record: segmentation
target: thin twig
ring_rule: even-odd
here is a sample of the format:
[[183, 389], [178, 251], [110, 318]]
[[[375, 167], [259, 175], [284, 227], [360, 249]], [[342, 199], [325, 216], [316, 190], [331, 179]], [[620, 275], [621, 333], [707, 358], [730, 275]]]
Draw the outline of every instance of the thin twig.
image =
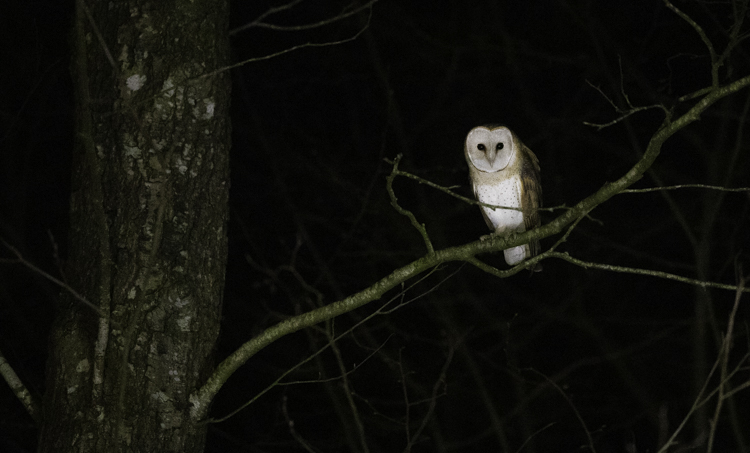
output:
[[76, 299], [96, 312], [101, 317], [105, 317], [103, 311], [98, 307], [92, 303], [66, 283], [54, 277], [36, 266], [24, 258], [18, 250], [6, 242], [4, 239], [0, 238], [0, 242], [16, 256], [16, 260], [1, 260], [4, 262], [13, 262], [21, 264], [55, 284], [71, 294]]
[[[750, 353], [745, 353], [731, 372], [722, 371], [722, 378], [717, 386], [711, 391], [706, 393], [709, 383], [717, 369], [724, 366], [726, 355], [733, 338], [731, 337], [735, 320], [736, 309], [739, 307], [739, 300], [743, 292], [747, 292], [747, 288], [744, 288], [745, 281], [743, 277], [736, 289], [735, 302], [733, 309], [728, 321], [729, 324], [727, 334], [723, 337], [719, 355], [715, 361], [705, 380], [704, 384], [695, 399], [692, 406], [679, 425], [657, 453], [666, 453], [671, 445], [676, 444], [675, 440], [695, 411], [707, 403], [718, 393], [719, 397], [718, 406], [724, 400], [731, 397], [738, 391], [750, 386], [750, 382], [747, 382], [729, 391], [722, 390], [738, 372], [743, 369], [743, 365], [750, 359]], [[712, 449], [713, 437], [708, 442], [708, 452]], [[715, 426], [718, 422], [718, 418], [715, 417], [712, 423], [712, 432]]]
[[393, 189], [393, 183], [398, 171], [398, 166], [403, 154], [398, 154], [392, 163], [393, 167], [391, 174], [387, 178], [387, 191], [391, 200], [391, 204], [397, 212], [405, 216], [410, 220], [412, 225], [417, 229], [422, 237], [429, 255], [430, 254], [434, 253], [434, 249], [424, 224], [420, 223], [412, 212], [403, 208], [398, 204], [398, 200]]
[[[667, 119], [671, 118], [671, 113], [667, 108], [660, 104], [656, 104], [647, 106], [635, 107], [631, 105], [629, 98], [623, 91], [623, 95], [629, 106], [629, 110], [624, 110], [617, 106], [613, 100], [603, 92], [599, 86], [593, 85], [590, 81], [586, 80], [587, 84], [599, 92], [610, 105], [614, 108], [616, 112], [621, 114], [619, 117], [607, 123], [593, 123], [584, 121], [583, 124], [596, 128], [600, 130], [618, 123], [630, 116], [638, 112], [656, 108], [661, 110], [664, 112]], [[620, 90], [624, 90], [622, 86]]]
[[710, 425], [707, 449], [707, 453], [711, 453], [713, 449], [713, 445], [721, 411], [727, 394], [730, 391], [729, 387], [728, 376], [729, 356], [733, 342], [735, 321], [741, 298], [746, 281], [740, 265], [739, 270], [739, 279], [738, 289], [736, 290], [734, 304], [728, 320], [727, 329], [719, 356], [721, 363], [720, 368], [721, 382], [718, 387], [719, 394], [714, 412], [713, 422]]
[[706, 87], [696, 91], [680, 97], [678, 99], [679, 102], [683, 102], [697, 98], [705, 95], [713, 91], [715, 87]]
[[176, 83], [170, 87], [165, 87], [155, 93], [151, 96], [147, 96], [132, 103], [133, 107], [150, 102], [159, 97], [175, 89], [175, 86], [197, 83], [205, 79], [248, 64], [272, 59], [295, 51], [307, 48], [318, 48], [343, 44], [354, 41], [362, 35], [369, 27], [372, 17], [372, 10], [370, 10], [367, 21], [357, 33], [352, 36], [340, 40], [318, 43], [309, 42], [293, 46], [264, 56], [249, 58], [234, 64], [224, 66], [207, 73], [185, 79]]
[[117, 66], [113, 57], [107, 45], [101, 32], [84, 0], [78, 0], [88, 20], [89, 24], [92, 28], [111, 66], [116, 73], [117, 71]]
[[310, 443], [306, 440], [296, 431], [295, 426], [295, 422], [290, 416], [287, 408], [288, 398], [285, 393], [282, 397], [282, 411], [286, 420], [289, 431], [292, 436], [307, 452], [312, 453], [318, 453], [318, 451], [314, 449]]
[[407, 385], [407, 373], [404, 372], [402, 352], [404, 348], [400, 348], [398, 353], [399, 355], [398, 365], [400, 376], [401, 385], [404, 403], [404, 427], [407, 443], [405, 451], [409, 450], [411, 446], [410, 428], [411, 414], [411, 407], [412, 405], [410, 401]]
[[[341, 40], [319, 43], [315, 43], [309, 42], [294, 46], [268, 55], [246, 59], [240, 62], [217, 69], [213, 71], [191, 79], [186, 80], [182, 83], [189, 83], [201, 80], [215, 75], [244, 65], [250, 63], [268, 60], [294, 51], [310, 47], [324, 47], [343, 44], [356, 40], [361, 35], [368, 29], [372, 15], [371, 10], [367, 22], [355, 35]], [[173, 88], [161, 90], [168, 91]]]
[[255, 20], [247, 24], [229, 31], [229, 36], [233, 35], [247, 28], [254, 26], [254, 24], [259, 23], [264, 19], [269, 16], [276, 13], [288, 10], [300, 3], [303, 0], [293, 0], [286, 4], [276, 7], [272, 7], [262, 14]]
[[585, 433], [588, 441], [588, 446], [591, 452], [594, 453], [596, 452], [590, 430], [588, 429], [584, 420], [580, 413], [567, 394], [560, 388], [558, 384], [548, 377], [540, 372], [534, 369], [529, 369], [533, 372], [539, 375], [545, 379], [549, 385], [551, 385], [554, 389], [558, 391], [563, 398], [568, 404], [574, 413]]
[[[441, 191], [468, 204], [480, 206], [495, 209], [505, 209], [519, 211], [523, 211], [522, 208], [489, 204], [465, 197], [454, 192], [450, 189], [460, 187], [456, 186], [445, 187], [405, 171], [397, 169], [393, 171], [397, 176], [403, 176]], [[551, 212], [563, 209], [572, 209], [564, 205], [547, 208], [536, 208], [536, 211], [546, 211]], [[393, 166], [394, 161], [387, 158], [382, 159]]]
[[263, 28], [278, 31], [299, 31], [317, 28], [342, 20], [358, 13], [373, 6], [379, 0], [373, 0], [352, 10], [341, 13], [333, 17], [309, 24], [293, 26], [284, 26], [262, 22], [262, 19], [266, 17], [274, 10], [273, 13], [288, 9], [302, 0], [295, 0], [289, 4], [276, 8], [272, 8], [257, 19], [234, 29], [230, 30], [229, 35], [232, 36], [242, 31], [252, 28]]
[[[376, 314], [383, 315], [388, 315], [407, 306], [407, 305], [427, 296], [438, 289], [445, 282], [460, 272], [464, 265], [462, 263], [457, 269], [438, 282], [431, 286], [429, 289], [422, 291], [418, 294], [410, 299], [406, 300], [404, 297], [406, 293], [405, 291], [400, 292], [401, 302], [392, 308], [386, 309], [386, 305], [381, 306], [376, 312]], [[429, 275], [433, 272], [441, 269], [440, 267], [436, 267], [427, 275]], [[421, 278], [417, 283], [421, 282], [425, 278]], [[412, 285], [410, 288], [414, 287], [416, 285]]]
[[440, 388], [446, 385], [446, 377], [448, 369], [452, 361], [455, 351], [455, 345], [451, 345], [448, 352], [448, 355], [441, 369], [440, 373], [433, 386], [431, 395], [429, 399], [429, 403], [427, 411], [423, 418], [421, 423], [413, 435], [410, 436], [407, 430], [408, 443], [404, 450], [404, 453], [410, 453], [412, 445], [416, 444], [421, 434], [426, 427], [437, 405], [438, 392]]
[[29, 391], [15, 372], [0, 350], [0, 373], [15, 395], [35, 422], [41, 423], [41, 406], [39, 402]]
[[[328, 378], [304, 380], [298, 380], [282, 382], [278, 382], [274, 385], [283, 386], [287, 386], [305, 384], [313, 384], [330, 382], [338, 380], [350, 375], [357, 371], [360, 367], [366, 363], [379, 352], [393, 335], [392, 333], [385, 341], [375, 349], [367, 356], [358, 363], [355, 363], [352, 368], [347, 370], [338, 376]], [[336, 337], [334, 341], [340, 338], [341, 337]]]
[[708, 49], [711, 60], [712, 87], [717, 88], [719, 85], [718, 74], [718, 70], [721, 64], [717, 59], [717, 55], [711, 42], [700, 25], [696, 23], [693, 19], [673, 5], [669, 0], [663, 0], [666, 6], [689, 24], [698, 34]]
[[566, 241], [569, 236], [582, 219], [588, 217], [588, 212], [586, 215], [578, 218], [570, 225], [565, 233], [549, 250], [529, 259], [523, 261], [510, 269], [504, 271], [500, 270], [481, 261], [477, 257], [472, 257], [465, 261], [484, 271], [499, 278], [505, 278], [514, 275], [524, 269], [533, 269], [534, 265], [547, 257], [552, 255], [557, 247]]
[[553, 422], [552, 422], [539, 429], [530, 435], [528, 437], [523, 443], [516, 451], [516, 453], [520, 453], [523, 448], [537, 435], [543, 431], [555, 425], [557, 423]]
[[[327, 330], [326, 334], [330, 348], [338, 365], [341, 378], [342, 391], [347, 402], [357, 431], [357, 436], [363, 453], [369, 453], [369, 446], [367, 440], [365, 429], [365, 425], [362, 420], [359, 410], [353, 398], [353, 391], [350, 383], [348, 371], [344, 362], [343, 357], [334, 337], [332, 330]], [[329, 319], [328, 324], [334, 321]]]
[[[217, 419], [213, 418], [207, 419], [200, 423], [220, 423], [230, 418], [259, 399], [262, 396], [273, 388], [278, 385], [284, 385], [281, 381], [287, 376], [322, 353], [330, 347], [330, 343], [328, 343], [283, 373], [273, 382], [242, 405], [225, 416]], [[377, 310], [352, 326], [341, 334], [334, 338], [334, 342], [349, 334], [369, 320], [375, 317], [383, 314], [383, 310], [410, 290], [430, 276], [436, 269], [435, 267], [432, 271], [428, 272], [408, 287], [404, 289], [390, 299]], [[421, 295], [403, 303], [408, 303], [423, 296]], [[449, 279], [455, 272], [448, 277]], [[444, 280], [437, 284], [441, 284]]]
[[625, 189], [619, 193], [641, 193], [658, 191], [671, 190], [686, 188], [698, 188], [730, 192], [750, 192], [750, 188], [746, 187], [736, 188], [729, 188], [718, 186], [699, 184], [685, 184], [681, 185], [676, 185], [650, 188], [636, 189]]
[[[661, 271], [627, 267], [607, 264], [589, 262], [578, 259], [571, 256], [567, 253], [553, 252], [546, 252], [538, 256], [562, 259], [571, 263], [585, 268], [589, 268], [640, 275], [644, 275], [676, 281], [704, 288], [714, 288], [735, 291], [739, 290], [739, 286], [727, 284], [706, 281], [685, 277]], [[750, 293], [750, 288], [742, 288], [740, 291]]]

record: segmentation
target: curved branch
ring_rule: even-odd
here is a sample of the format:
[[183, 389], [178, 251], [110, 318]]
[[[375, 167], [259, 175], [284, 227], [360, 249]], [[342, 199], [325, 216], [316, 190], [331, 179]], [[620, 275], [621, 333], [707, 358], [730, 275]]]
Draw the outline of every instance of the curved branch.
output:
[[392, 185], [396, 175], [399, 174], [398, 165], [403, 155], [399, 154], [392, 163], [393, 166], [391, 174], [387, 178], [387, 183], [386, 188], [390, 198], [392, 207], [399, 213], [409, 218], [412, 224], [420, 233], [425, 243], [428, 253], [429, 254], [433, 253], [434, 249], [428, 234], [426, 230], [426, 226], [418, 221], [412, 212], [401, 207], [398, 203], [398, 199], [393, 189]]
[[726, 284], [695, 279], [661, 271], [636, 268], [598, 263], [589, 262], [578, 259], [571, 256], [567, 253], [556, 252], [544, 253], [543, 257], [559, 258], [584, 268], [589, 268], [640, 275], [644, 275], [676, 281], [705, 288], [713, 288], [750, 293], [750, 288], [740, 287], [736, 285]]
[[667, 0], [663, 0], [666, 6], [674, 12], [694, 29], [706, 46], [711, 59], [712, 87], [718, 87], [718, 70], [721, 65], [718, 60], [717, 54], [712, 44], [702, 27], [689, 16], [680, 10]]
[[750, 187], [730, 188], [719, 186], [700, 184], [682, 184], [678, 185], [657, 187], [637, 189], [628, 189], [621, 192], [622, 193], [642, 193], [659, 191], [663, 191], [687, 188], [696, 188], [729, 192], [750, 192]]
[[378, 0], [373, 0], [363, 5], [357, 7], [348, 11], [343, 12], [333, 17], [309, 24], [293, 26], [283, 26], [262, 22], [262, 19], [273, 13], [289, 9], [302, 0], [294, 0], [294, 1], [281, 7], [272, 8], [255, 20], [234, 29], [230, 30], [229, 35], [232, 36], [240, 32], [253, 27], [269, 29], [279, 31], [299, 31], [317, 28], [342, 20], [358, 13], [373, 6]]
[[636, 182], [653, 163], [658, 156], [665, 141], [681, 129], [700, 118], [701, 113], [720, 99], [750, 85], [750, 75], [725, 86], [713, 89], [687, 112], [673, 122], [665, 121], [652, 137], [645, 152], [639, 161], [621, 178], [604, 186], [592, 195], [586, 198], [548, 224], [538, 228], [510, 237], [494, 236], [490, 239], [448, 248], [430, 253], [398, 269], [369, 287], [344, 299], [288, 319], [268, 328], [259, 335], [249, 340], [221, 362], [207, 381], [190, 399], [193, 404], [191, 415], [197, 420], [205, 418], [210, 403], [223, 384], [237, 369], [258, 352], [279, 339], [294, 332], [351, 311], [379, 298], [389, 290], [431, 268], [450, 261], [463, 261], [472, 262], [477, 254], [495, 252], [559, 233], [568, 225]]

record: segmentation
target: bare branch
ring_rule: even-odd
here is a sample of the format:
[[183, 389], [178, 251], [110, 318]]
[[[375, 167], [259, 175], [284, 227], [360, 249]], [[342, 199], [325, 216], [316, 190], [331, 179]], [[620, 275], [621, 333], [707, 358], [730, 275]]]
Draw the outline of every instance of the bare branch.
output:
[[31, 395], [31, 394], [5, 358], [1, 350], [0, 352], [0, 373], [13, 392], [29, 414], [37, 423], [41, 423], [41, 406], [38, 400]]
[[[214, 71], [204, 74], [193, 79], [186, 80], [182, 83], [188, 83], [200, 80], [239, 67], [246, 65], [244, 64], [268, 60], [298, 50], [311, 47], [324, 47], [343, 44], [356, 40], [369, 26], [371, 18], [371, 12], [367, 22], [354, 36], [340, 40], [320, 43], [315, 43], [309, 42], [294, 46], [265, 56], [250, 58], [234, 64], [220, 68]], [[168, 91], [173, 88], [163, 89], [162, 92]], [[159, 96], [161, 93], [157, 93]]]
[[[418, 441], [419, 437], [427, 425], [437, 405], [438, 392], [440, 388], [445, 386], [447, 372], [453, 358], [455, 351], [455, 345], [450, 345], [447, 358], [445, 360], [439, 375], [434, 384], [431, 395], [429, 399], [429, 405], [426, 413], [422, 419], [422, 422], [413, 435], [410, 436], [407, 429], [408, 442], [403, 453], [407, 453], [411, 451], [411, 447]], [[407, 415], [407, 424], [409, 419], [408, 414]]]
[[552, 423], [549, 423], [545, 426], [539, 429], [530, 435], [516, 451], [516, 453], [520, 453], [526, 445], [529, 442], [537, 435], [543, 431], [555, 425], [555, 422], [550, 422]]
[[397, 212], [409, 218], [412, 224], [419, 232], [422, 237], [428, 252], [430, 254], [434, 253], [434, 249], [424, 224], [418, 222], [418, 221], [412, 212], [401, 207], [398, 203], [398, 199], [396, 196], [392, 186], [393, 182], [398, 171], [398, 165], [403, 155], [399, 154], [393, 162], [393, 169], [391, 173], [387, 178], [387, 191], [391, 200], [391, 204]]
[[[421, 184], [424, 184], [441, 191], [468, 204], [480, 206], [495, 209], [504, 209], [522, 211], [522, 208], [497, 205], [488, 204], [477, 200], [465, 197], [450, 190], [461, 186], [453, 186], [447, 187], [441, 186], [430, 181], [410, 173], [404, 171], [394, 167], [391, 173], [397, 176], [403, 176], [416, 181]], [[537, 208], [536, 211], [545, 211], [552, 212], [563, 209], [571, 209], [563, 204], [562, 206], [543, 208]], [[394, 165], [394, 161], [387, 158], [382, 159], [389, 164]], [[400, 159], [402, 155], [399, 154], [396, 159]]]
[[698, 34], [708, 49], [711, 61], [712, 87], [719, 87], [718, 70], [721, 64], [718, 60], [717, 55], [711, 42], [700, 25], [696, 23], [693, 19], [673, 5], [669, 0], [663, 0], [666, 6], [689, 24]]
[[636, 107], [632, 106], [630, 101], [622, 86], [622, 71], [621, 74], [621, 88], [622, 94], [628, 104], [629, 108], [624, 110], [617, 106], [613, 100], [603, 92], [599, 86], [596, 86], [587, 80], [586, 82], [593, 88], [600, 93], [609, 104], [614, 108], [616, 112], [621, 114], [620, 116], [610, 122], [601, 124], [583, 121], [583, 124], [596, 128], [600, 130], [618, 123], [630, 116], [638, 112], [656, 108], [661, 110], [665, 113], [665, 117], [668, 121], [671, 117], [671, 113], [667, 108], [660, 104], [656, 104], [648, 106]]
[[550, 385], [559, 393], [568, 404], [574, 413], [585, 433], [588, 441], [588, 447], [591, 452], [594, 453], [596, 452], [594, 445], [593, 438], [591, 437], [591, 433], [577, 408], [576, 407], [565, 392], [558, 386], [558, 384], [545, 375], [538, 371], [533, 369], [530, 370], [543, 377], [547, 382]]
[[[333, 343], [347, 335], [374, 317], [390, 313], [403, 306], [421, 298], [428, 294], [447, 279], [452, 277], [456, 272], [452, 273], [428, 291], [420, 293], [419, 295], [409, 300], [403, 302], [395, 308], [388, 310], [386, 308], [401, 297], [410, 290], [430, 276], [437, 269], [433, 269], [415, 282], [392, 297], [377, 310], [360, 321], [344, 332], [333, 339]], [[209, 419], [204, 421], [204, 423], [219, 423], [225, 421], [253, 403], [277, 385], [291, 385], [296, 382], [303, 383], [306, 381], [295, 381], [286, 383], [282, 382], [283, 379], [309, 361], [321, 354], [331, 346], [330, 342], [302, 360], [294, 366], [283, 373], [274, 381], [248, 401], [227, 415], [217, 419]], [[347, 372], [348, 374], [354, 371], [360, 365], [356, 365], [353, 369]], [[385, 341], [384, 343], [373, 354], [385, 345]], [[321, 379], [314, 382], [323, 382]]]
[[542, 257], [558, 258], [585, 268], [591, 268], [616, 272], [650, 276], [670, 280], [676, 281], [704, 288], [714, 288], [735, 291], [747, 292], [750, 293], [750, 288], [743, 288], [739, 290], [740, 286], [706, 281], [685, 277], [661, 271], [627, 267], [621, 266], [597, 263], [583, 261], [573, 257], [567, 253], [553, 252], [545, 252], [539, 256]]
[[735, 298], [733, 306], [727, 325], [727, 331], [719, 354], [721, 382], [718, 387], [719, 393], [714, 413], [713, 421], [710, 425], [710, 429], [708, 439], [707, 453], [711, 453], [713, 449], [713, 445], [723, 404], [729, 392], [729, 380], [728, 369], [730, 357], [730, 353], [733, 342], [736, 315], [738, 310], [741, 297], [745, 287], [746, 280], [744, 275], [742, 275], [742, 269], [740, 264], [738, 271], [739, 273], [739, 283], [735, 294]]
[[290, 3], [280, 7], [272, 8], [255, 20], [234, 29], [230, 30], [229, 35], [232, 36], [250, 28], [262, 28], [280, 31], [299, 31], [317, 28], [342, 20], [358, 13], [373, 6], [379, 0], [372, 0], [364, 5], [358, 7], [341, 13], [333, 17], [309, 24], [294, 26], [283, 26], [262, 22], [262, 19], [271, 14], [285, 10], [290, 8], [301, 2], [301, 0], [295, 0]]
[[679, 102], [683, 102], [703, 96], [707, 94], [713, 90], [715, 88], [711, 87], [705, 87], [694, 92], [680, 97], [678, 99]]
[[621, 193], [640, 193], [679, 189], [686, 188], [697, 188], [730, 192], [750, 192], [750, 187], [732, 188], [700, 184], [684, 184], [682, 185], [677, 185], [660, 187], [637, 189], [627, 189], [622, 191]]
[[18, 250], [6, 242], [4, 239], [0, 238], [0, 242], [16, 256], [16, 260], [2, 260], [5, 262], [9, 262], [21, 264], [37, 274], [40, 275], [58, 286], [72, 295], [76, 299], [96, 312], [101, 317], [105, 317], [105, 316], [101, 309], [89, 301], [79, 293], [66, 283], [54, 277], [36, 266], [24, 258]]
[[299, 4], [303, 0], [293, 0], [286, 4], [277, 7], [273, 7], [269, 8], [266, 12], [253, 21], [247, 24], [229, 31], [229, 35], [231, 36], [247, 28], [254, 26], [254, 24], [259, 23], [264, 19], [269, 16], [276, 13], [288, 10]]
[[[745, 277], [741, 276], [736, 291], [734, 305], [729, 317], [727, 331], [723, 338], [719, 354], [707, 376], [703, 386], [696, 397], [691, 408], [671, 436], [660, 449], [657, 453], [666, 453], [670, 446], [674, 444], [677, 436], [697, 409], [709, 402], [718, 393], [717, 405], [712, 423], [708, 441], [707, 452], [712, 451], [716, 426], [718, 425], [718, 417], [724, 400], [729, 398], [739, 391], [750, 386], [750, 380], [730, 390], [726, 388], [731, 378], [739, 372], [750, 357], [750, 353], [746, 353], [739, 361], [731, 372], [727, 372], [728, 356], [733, 340], [733, 333], [736, 315], [742, 293], [748, 292], [744, 285], [746, 281]], [[714, 389], [707, 393], [708, 385], [717, 369], [720, 369], [721, 377], [719, 384]]]
[[[750, 76], [746, 76], [725, 86], [714, 89], [673, 122], [665, 121], [653, 135], [643, 155], [627, 173], [615, 181], [605, 185], [548, 224], [510, 237], [495, 236], [487, 240], [474, 242], [460, 246], [434, 251], [404, 266], [359, 292], [336, 302], [290, 318], [268, 328], [263, 332], [245, 343], [220, 363], [204, 385], [190, 397], [193, 407], [191, 415], [199, 420], [205, 418], [210, 402], [229, 377], [252, 356], [280, 338], [304, 328], [349, 312], [381, 297], [388, 291], [419, 274], [449, 261], [472, 261], [477, 254], [495, 252], [557, 234], [572, 223], [640, 179], [658, 157], [664, 143], [673, 135], [693, 122], [698, 120], [703, 112], [716, 102], [750, 85]], [[633, 273], [656, 276], [703, 286], [734, 290], [736, 286], [697, 281], [665, 273], [633, 269]], [[602, 269], [630, 271], [630, 269], [604, 265]], [[553, 252], [555, 257], [572, 260], [567, 254]]]
[[114, 71], [117, 72], [117, 66], [113, 57], [100, 31], [98, 26], [95, 21], [91, 13], [84, 0], [78, 0], [81, 8], [83, 9], [90, 25], [96, 35], [101, 47], [104, 52], [106, 57]]
[[523, 261], [512, 268], [504, 271], [497, 269], [481, 261], [475, 257], [470, 258], [467, 262], [484, 271], [499, 278], [505, 278], [514, 275], [524, 269], [532, 269], [539, 262], [549, 256], [553, 255], [555, 249], [564, 242], [566, 242], [568, 237], [583, 218], [588, 217], [588, 212], [585, 215], [578, 218], [569, 226], [565, 234], [547, 251], [529, 259]]
[[[178, 82], [174, 85], [188, 85], [199, 82], [205, 79], [236, 68], [252, 63], [268, 60], [299, 50], [307, 48], [316, 48], [325, 47], [343, 44], [354, 41], [362, 35], [369, 27], [372, 16], [372, 10], [370, 10], [367, 21], [357, 33], [352, 36], [340, 40], [318, 43], [309, 42], [301, 44], [266, 55], [258, 57], [249, 58], [244, 60], [195, 77], [188, 78]], [[145, 97], [133, 103], [134, 106], [151, 102], [158, 97], [170, 92], [175, 87], [165, 87], [158, 91], [152, 96]], [[288, 5], [296, 4], [297, 0]]]
[[282, 398], [282, 411], [286, 420], [289, 431], [292, 436], [307, 452], [312, 453], [318, 453], [318, 451], [314, 449], [310, 443], [306, 440], [296, 431], [294, 422], [289, 415], [287, 407], [288, 399], [286, 393]]
[[626, 111], [619, 117], [607, 123], [594, 123], [585, 121], [582, 123], [588, 126], [594, 127], [598, 130], [601, 130], [605, 128], [616, 124], [622, 121], [628, 117], [632, 115], [641, 111], [657, 108], [667, 113], [667, 117], [669, 116], [669, 112], [664, 106], [660, 104], [655, 104], [657, 105], [644, 106], [630, 109]]

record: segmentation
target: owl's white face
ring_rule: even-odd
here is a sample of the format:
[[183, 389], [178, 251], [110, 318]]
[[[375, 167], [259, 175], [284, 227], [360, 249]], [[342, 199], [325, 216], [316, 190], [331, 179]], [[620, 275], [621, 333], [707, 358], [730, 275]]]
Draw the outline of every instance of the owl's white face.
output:
[[506, 168], [510, 163], [515, 152], [515, 144], [512, 133], [508, 128], [501, 126], [490, 129], [484, 126], [478, 126], [471, 130], [467, 136], [465, 144], [465, 152], [472, 165], [479, 170], [485, 172], [497, 172]]

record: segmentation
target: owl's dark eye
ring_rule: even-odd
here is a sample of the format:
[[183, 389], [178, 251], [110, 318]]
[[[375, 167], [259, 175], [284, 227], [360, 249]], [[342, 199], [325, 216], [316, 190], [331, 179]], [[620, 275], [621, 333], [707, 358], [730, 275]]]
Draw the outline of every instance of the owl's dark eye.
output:
[[504, 144], [501, 142], [496, 145], [496, 151], [502, 150], [504, 148]]
[[477, 149], [481, 151], [485, 151], [486, 149], [484, 144], [478, 144], [477, 147]]

